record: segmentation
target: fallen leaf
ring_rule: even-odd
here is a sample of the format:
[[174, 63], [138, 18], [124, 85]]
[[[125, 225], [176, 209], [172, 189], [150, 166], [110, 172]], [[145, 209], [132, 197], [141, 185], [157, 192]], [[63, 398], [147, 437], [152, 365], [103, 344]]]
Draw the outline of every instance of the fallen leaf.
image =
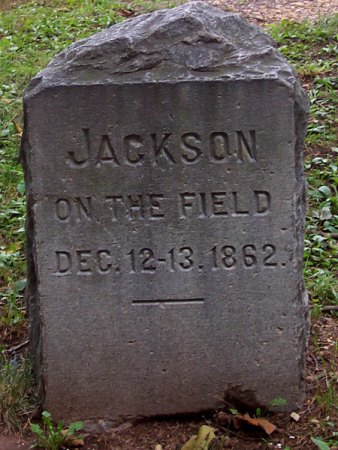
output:
[[162, 450], [162, 445], [158, 444], [155, 446], [155, 450]]
[[232, 421], [235, 428], [238, 429], [241, 427], [242, 420], [236, 416], [234, 416], [233, 418], [232, 416]]
[[80, 447], [84, 446], [84, 440], [82, 439], [73, 439], [69, 441], [67, 445], [71, 446], [72, 447]]
[[187, 443], [183, 446], [181, 450], [207, 450], [209, 445], [211, 441], [215, 438], [214, 429], [206, 425], [202, 425], [198, 431], [198, 435], [196, 436], [191, 437]]
[[124, 9], [125, 10], [121, 10], [120, 14], [125, 17], [129, 17], [133, 15], [134, 15], [134, 11], [132, 11]]
[[7, 103], [11, 103], [11, 101], [5, 97], [1, 97], [1, 102]]
[[243, 421], [254, 426], [258, 426], [264, 429], [265, 432], [270, 435], [276, 428], [277, 427], [265, 419], [258, 418], [251, 418], [247, 412], [244, 416], [239, 413], [233, 419], [235, 428], [239, 428], [240, 426], [241, 421]]
[[[68, 436], [66, 436], [64, 441], [70, 446], [73, 447], [77, 447], [84, 446], [84, 440], [81, 438], [77, 438], [72, 435]], [[61, 431], [61, 435], [64, 436], [65, 436], [68, 431], [68, 429], [64, 429]]]
[[298, 422], [300, 419], [300, 415], [294, 412], [293, 411], [290, 415], [290, 416], [294, 421]]
[[13, 120], [14, 121], [12, 121], [18, 134], [21, 135], [22, 135], [23, 131], [23, 129], [18, 123]]
[[11, 254], [17, 251], [21, 248], [22, 248], [22, 242], [20, 241], [18, 241], [14, 243], [11, 243], [11, 245], [5, 249], [5, 253], [7, 254]]

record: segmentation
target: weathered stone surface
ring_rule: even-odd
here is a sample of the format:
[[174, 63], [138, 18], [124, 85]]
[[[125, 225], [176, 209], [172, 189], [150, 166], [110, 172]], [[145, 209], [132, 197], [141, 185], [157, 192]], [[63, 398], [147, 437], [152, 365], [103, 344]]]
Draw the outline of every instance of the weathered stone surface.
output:
[[34, 78], [25, 93], [25, 128], [21, 151], [26, 177], [28, 204], [27, 233], [28, 284], [27, 295], [31, 325], [31, 344], [35, 357], [40, 390], [47, 410], [56, 418], [118, 420], [133, 417], [198, 411], [222, 406], [225, 399], [239, 400], [252, 406], [265, 405], [277, 396], [287, 399], [289, 411], [302, 404], [305, 352], [308, 332], [306, 295], [302, 275], [305, 182], [302, 170], [302, 149], [309, 105], [293, 70], [275, 48], [271, 38], [236, 14], [222, 12], [200, 1], [128, 20], [90, 38], [71, 45]]

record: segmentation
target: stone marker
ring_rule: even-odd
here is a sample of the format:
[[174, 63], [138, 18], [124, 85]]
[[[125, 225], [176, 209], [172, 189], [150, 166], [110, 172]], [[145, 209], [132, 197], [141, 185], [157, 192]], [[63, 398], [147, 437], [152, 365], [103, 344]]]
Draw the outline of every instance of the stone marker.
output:
[[25, 93], [25, 128], [21, 151], [26, 177], [28, 204], [27, 235], [28, 282], [27, 295], [31, 325], [30, 335], [44, 407], [56, 418], [122, 420], [126, 418], [201, 411], [222, 406], [224, 401], [241, 402], [253, 407], [266, 405], [277, 396], [287, 400], [286, 410], [293, 410], [302, 404], [308, 323], [306, 294], [302, 276], [305, 188], [302, 166], [302, 147], [306, 130], [308, 102], [292, 68], [274, 48], [274, 40], [236, 14], [224, 12], [200, 1], [130, 19], [70, 46], [33, 79]]

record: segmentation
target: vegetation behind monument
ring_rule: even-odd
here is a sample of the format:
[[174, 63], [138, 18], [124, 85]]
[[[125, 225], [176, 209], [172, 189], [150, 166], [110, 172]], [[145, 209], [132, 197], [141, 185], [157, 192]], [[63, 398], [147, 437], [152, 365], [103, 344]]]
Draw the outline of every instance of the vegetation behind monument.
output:
[[[17, 150], [22, 126], [21, 109], [22, 91], [31, 77], [57, 53], [73, 41], [92, 34], [134, 13], [150, 5], [139, 2], [133, 6], [102, 2], [58, 2], [46, 7], [24, 6], [0, 16], [1, 41], [0, 104], [1, 129], [0, 144], [1, 221], [0, 275], [2, 280], [1, 315], [1, 349], [3, 356], [3, 364], [11, 364], [18, 371], [26, 361], [20, 357], [23, 347], [17, 350], [18, 356], [14, 355], [16, 344], [24, 343], [25, 327], [25, 307], [22, 303], [23, 290], [25, 285], [24, 238], [23, 232], [25, 207], [22, 171], [17, 162]], [[305, 275], [315, 315], [324, 308], [338, 305], [336, 269], [338, 258], [337, 238], [338, 224], [337, 187], [338, 183], [336, 155], [337, 151], [337, 64], [336, 60], [338, 49], [336, 29], [338, 20], [333, 18], [329, 21], [324, 20], [313, 26], [309, 24], [294, 25], [287, 23], [271, 28], [272, 35], [279, 42], [280, 50], [295, 66], [309, 94], [311, 103], [311, 115], [307, 145], [307, 157], [305, 165], [308, 174], [309, 190], [309, 205], [306, 235], [305, 266]], [[1, 376], [2, 387], [7, 383], [6, 370], [2, 369]], [[334, 390], [334, 384], [327, 383]]]

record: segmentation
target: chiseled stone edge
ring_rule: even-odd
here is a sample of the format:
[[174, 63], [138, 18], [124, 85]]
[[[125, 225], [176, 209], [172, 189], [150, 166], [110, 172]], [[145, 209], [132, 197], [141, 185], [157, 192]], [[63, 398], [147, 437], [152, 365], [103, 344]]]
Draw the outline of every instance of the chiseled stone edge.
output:
[[288, 86], [293, 86], [297, 78], [294, 71], [287, 61], [276, 49], [275, 41], [256, 25], [249, 23], [238, 14], [223, 11], [204, 2], [199, 1], [188, 3], [173, 9], [161, 10], [124, 21], [88, 38], [83, 39], [73, 44], [54, 58], [48, 66], [34, 77], [26, 91], [26, 97], [34, 94], [47, 87], [58, 85], [88, 85], [114, 83], [174, 82], [192, 80], [279, 79]]
[[43, 401], [45, 394], [43, 370], [43, 348], [42, 327], [40, 311], [40, 299], [38, 293], [38, 279], [37, 268], [35, 262], [35, 223], [34, 206], [36, 202], [32, 189], [32, 179], [30, 161], [31, 147], [29, 137], [28, 107], [24, 104], [24, 127], [19, 154], [20, 161], [23, 167], [24, 172], [26, 196], [27, 208], [25, 228], [26, 234], [26, 246], [27, 282], [25, 292], [25, 301], [26, 309], [29, 319], [29, 330], [28, 334], [30, 345], [30, 351], [32, 359], [33, 369], [35, 373], [36, 384], [36, 393], [39, 399]]

